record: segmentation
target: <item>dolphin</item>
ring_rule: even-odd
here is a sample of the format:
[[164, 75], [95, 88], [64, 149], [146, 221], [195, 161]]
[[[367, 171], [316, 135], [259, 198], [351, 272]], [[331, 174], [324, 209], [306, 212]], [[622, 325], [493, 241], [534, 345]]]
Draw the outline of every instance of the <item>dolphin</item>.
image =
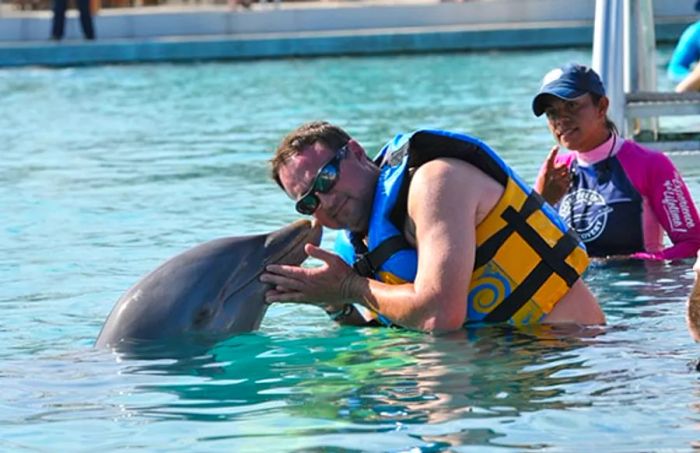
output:
[[107, 318], [95, 343], [96, 347], [127, 345], [132, 342], [142, 343], [157, 340], [179, 340], [191, 336], [219, 340], [239, 332], [248, 332], [258, 328], [268, 307], [264, 300], [264, 294], [271, 286], [258, 281], [267, 264], [301, 264], [306, 258], [304, 247], [306, 243], [320, 244], [321, 228], [307, 220], [299, 220], [271, 233], [248, 236], [219, 238], [194, 247], [170, 259], [145, 276], [120, 297]]

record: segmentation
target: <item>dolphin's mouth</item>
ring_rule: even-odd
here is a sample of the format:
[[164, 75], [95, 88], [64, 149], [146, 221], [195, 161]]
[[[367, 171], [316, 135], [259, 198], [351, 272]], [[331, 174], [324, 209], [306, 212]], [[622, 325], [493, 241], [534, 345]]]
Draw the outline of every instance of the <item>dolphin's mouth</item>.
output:
[[[273, 241], [277, 240], [282, 241], [284, 245], [280, 250], [266, 258], [262, 263], [258, 271], [252, 274], [250, 278], [240, 283], [234, 288], [230, 290], [229, 296], [225, 299], [224, 304], [230, 296], [241, 290], [253, 282], [259, 282], [259, 278], [269, 264], [278, 264], [299, 265], [305, 260], [307, 256], [304, 250], [304, 245], [309, 242], [319, 246], [321, 240], [322, 232], [320, 225], [314, 224], [307, 220], [299, 220], [289, 225], [268, 235], [274, 237], [279, 233], [275, 239], [270, 239]], [[265, 246], [270, 245], [266, 240]]]
[[[307, 243], [320, 244], [321, 236], [321, 227], [306, 220], [300, 220], [266, 235], [264, 247], [272, 249], [273, 253], [264, 258], [259, 268], [243, 281], [239, 281], [229, 288], [230, 280], [225, 286], [221, 299], [220, 312], [208, 314], [201, 324], [208, 324], [209, 329], [213, 329], [212, 319], [216, 319], [215, 323], [224, 335], [234, 331], [256, 330], [268, 306], [264, 299], [264, 291], [270, 288], [271, 284], [259, 282], [260, 276], [269, 264], [279, 264], [300, 265], [307, 257], [303, 247]], [[255, 298], [246, 302], [246, 315], [242, 314], [234, 308], [230, 311], [228, 316], [222, 316], [233, 295], [248, 291], [248, 297]], [[257, 285], [254, 290], [246, 290], [250, 285]], [[261, 288], [257, 289], [258, 284]]]
[[304, 250], [304, 244], [311, 243], [317, 246], [320, 244], [322, 233], [320, 225], [311, 222], [307, 220], [299, 220], [285, 228], [289, 228], [291, 233], [300, 228], [306, 230], [301, 234], [294, 236], [293, 240], [288, 241], [284, 247], [276, 253], [268, 257], [263, 264], [263, 268], [269, 264], [289, 264], [296, 265], [300, 264], [305, 260], [307, 256]]
[[[269, 264], [284, 264], [299, 265], [305, 260], [307, 256], [304, 250], [305, 243], [312, 243], [318, 246], [321, 240], [322, 232], [320, 225], [314, 224], [307, 220], [299, 220], [277, 231], [270, 233], [265, 245], [274, 246], [270, 241], [282, 241], [283, 247], [275, 253], [267, 257], [263, 262], [258, 271], [229, 291], [229, 295], [222, 301], [226, 305], [230, 297], [249, 285], [254, 282], [260, 283], [259, 278]], [[268, 284], [262, 284], [265, 286], [271, 286]]]

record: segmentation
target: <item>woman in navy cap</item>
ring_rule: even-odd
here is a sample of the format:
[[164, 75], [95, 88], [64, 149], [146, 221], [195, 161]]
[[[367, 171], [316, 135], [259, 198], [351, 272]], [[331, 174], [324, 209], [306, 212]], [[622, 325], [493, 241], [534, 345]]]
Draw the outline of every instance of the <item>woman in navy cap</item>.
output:
[[[598, 74], [590, 68], [576, 64], [569, 64], [548, 73], [539, 92], [534, 98], [532, 108], [536, 116], [546, 115], [548, 126], [558, 144], [552, 148], [536, 179], [535, 188], [577, 232], [586, 245], [590, 256], [599, 257], [622, 255], [654, 260], [668, 260], [694, 257], [700, 246], [700, 217], [686, 185], [670, 159], [662, 153], [650, 150], [619, 136], [615, 125], [607, 116], [609, 102]], [[664, 230], [673, 244], [664, 248], [663, 237]], [[559, 155], [559, 146], [569, 149], [569, 153]]]

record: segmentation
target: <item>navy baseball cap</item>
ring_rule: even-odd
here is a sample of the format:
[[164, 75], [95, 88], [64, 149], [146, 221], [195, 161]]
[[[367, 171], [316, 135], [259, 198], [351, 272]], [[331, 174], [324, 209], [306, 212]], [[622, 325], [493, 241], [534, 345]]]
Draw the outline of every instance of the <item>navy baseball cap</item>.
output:
[[552, 95], [565, 100], [571, 100], [579, 97], [587, 93], [591, 93], [603, 96], [605, 95], [605, 89], [601, 80], [597, 73], [592, 69], [587, 66], [571, 63], [559, 68], [555, 69], [549, 72], [544, 78], [540, 90], [533, 100], [532, 107], [534, 114], [539, 117], [544, 113], [546, 106], [545, 102], [547, 95]]

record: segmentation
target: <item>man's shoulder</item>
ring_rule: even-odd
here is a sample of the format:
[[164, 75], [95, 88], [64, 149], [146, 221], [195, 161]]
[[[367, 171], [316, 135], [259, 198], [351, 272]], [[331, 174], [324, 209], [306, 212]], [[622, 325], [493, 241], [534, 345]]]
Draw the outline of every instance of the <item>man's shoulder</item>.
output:
[[444, 157], [440, 157], [427, 162], [416, 169], [413, 175], [412, 185], [424, 185], [435, 184], [440, 180], [447, 180], [452, 187], [456, 186], [462, 189], [466, 189], [473, 193], [491, 189], [491, 183], [498, 185], [498, 182], [477, 166], [473, 164], [458, 158]]
[[452, 158], [439, 158], [426, 163], [416, 171], [409, 190], [409, 217], [412, 217], [413, 208], [431, 206], [430, 211], [446, 213], [452, 219], [459, 221], [464, 220], [464, 214], [473, 213], [475, 222], [480, 223], [499, 201], [503, 195], [505, 187], [495, 179], [476, 166], [463, 160]]
[[477, 172], [482, 174], [483, 172], [478, 166], [460, 158], [452, 157], [437, 157], [421, 165], [416, 171], [417, 172], [423, 171], [425, 173], [439, 172], [437, 173], [446, 172], [473, 173]]
[[699, 38], [700, 38], [700, 21], [696, 21], [696, 22], [688, 26], [687, 30], [688, 30], [693, 33], [693, 35]]

